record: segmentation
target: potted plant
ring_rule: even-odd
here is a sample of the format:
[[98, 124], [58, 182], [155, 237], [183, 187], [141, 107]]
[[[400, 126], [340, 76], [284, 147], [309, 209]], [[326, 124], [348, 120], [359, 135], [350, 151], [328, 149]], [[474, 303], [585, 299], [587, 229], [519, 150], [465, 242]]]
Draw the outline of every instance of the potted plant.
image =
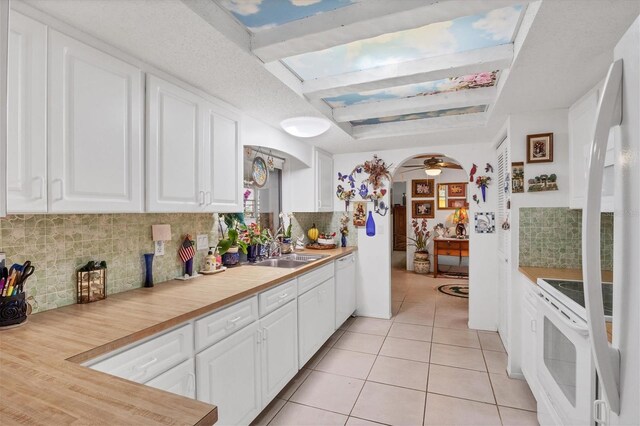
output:
[[427, 228], [427, 219], [422, 219], [421, 223], [417, 219], [412, 219], [412, 225], [414, 237], [406, 237], [410, 241], [407, 246], [412, 246], [416, 248], [414, 255], [414, 270], [416, 273], [425, 274], [429, 272], [430, 268], [429, 253], [427, 248], [431, 237], [431, 233]]
[[248, 245], [247, 250], [247, 257], [249, 262], [255, 262], [260, 254], [261, 245], [267, 241], [268, 237], [267, 229], [261, 230], [260, 226], [256, 223], [252, 223], [250, 224], [241, 226], [242, 234], [241, 239]]
[[245, 254], [247, 254], [247, 244], [239, 238], [238, 226], [243, 226], [243, 217], [239, 214], [227, 214], [223, 215], [225, 224], [227, 228], [227, 233], [226, 238], [221, 225], [220, 226], [221, 233], [223, 237], [218, 243], [217, 247], [222, 258], [222, 264], [226, 266], [232, 266], [237, 264], [240, 258], [239, 251], [241, 251]]
[[[281, 241], [281, 251], [283, 254], [287, 253], [291, 253], [293, 248], [292, 245], [292, 237], [293, 215], [292, 213], [286, 214], [282, 212], [279, 215], [281, 222], [280, 230], [283, 230], [278, 233], [277, 237], [279, 237]], [[288, 218], [288, 225], [286, 222]]]

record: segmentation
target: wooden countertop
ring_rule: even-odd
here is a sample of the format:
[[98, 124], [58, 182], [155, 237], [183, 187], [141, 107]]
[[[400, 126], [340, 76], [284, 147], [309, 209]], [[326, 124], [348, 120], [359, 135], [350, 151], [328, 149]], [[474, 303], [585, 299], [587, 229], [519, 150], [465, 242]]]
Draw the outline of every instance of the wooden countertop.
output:
[[[525, 275], [533, 284], [537, 285], [537, 278], [545, 278], [575, 280], [582, 280], [582, 269], [576, 269], [547, 268], [537, 267], [524, 267], [519, 267], [519, 271]], [[613, 271], [602, 271], [602, 281], [607, 282], [613, 282]], [[612, 323], [607, 321], [606, 326], [609, 343], [612, 343]]]
[[32, 315], [24, 326], [0, 331], [0, 424], [99, 424], [186, 424], [211, 425], [217, 421], [217, 410], [215, 406], [166, 392], [83, 367], [80, 363], [142, 339], [267, 289], [355, 251], [354, 247], [320, 251], [304, 250], [308, 253], [326, 254], [330, 256], [295, 270], [281, 268], [250, 266], [231, 268], [222, 273], [186, 281], [174, 280], [158, 284], [152, 288], [141, 288], [112, 295], [103, 301], [82, 305], [72, 305]]

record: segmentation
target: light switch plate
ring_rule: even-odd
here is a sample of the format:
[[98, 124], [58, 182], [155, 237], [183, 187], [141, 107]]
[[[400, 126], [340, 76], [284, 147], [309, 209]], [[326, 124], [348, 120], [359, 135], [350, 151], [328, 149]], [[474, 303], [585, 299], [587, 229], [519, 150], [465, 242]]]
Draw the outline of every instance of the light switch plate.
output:
[[165, 242], [163, 241], [155, 241], [155, 255], [158, 256], [163, 256], [165, 253]]
[[199, 250], [208, 250], [209, 248], [209, 242], [208, 235], [206, 234], [198, 234], [197, 236], [196, 249]]

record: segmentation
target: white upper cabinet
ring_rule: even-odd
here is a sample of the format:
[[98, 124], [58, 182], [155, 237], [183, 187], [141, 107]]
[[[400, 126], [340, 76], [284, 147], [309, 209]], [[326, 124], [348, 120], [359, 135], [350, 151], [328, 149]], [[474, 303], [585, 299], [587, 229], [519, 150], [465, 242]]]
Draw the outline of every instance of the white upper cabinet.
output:
[[[7, 76], [9, 33], [9, 1], [0, 2], [0, 129], [7, 129]], [[4, 217], [7, 212], [7, 176], [6, 172], [7, 164], [7, 131], [0, 131], [0, 169], [3, 173], [0, 173], [0, 217]]]
[[202, 180], [202, 100], [192, 93], [154, 76], [147, 75], [147, 176], [146, 180], [147, 200], [147, 210], [153, 212], [187, 212], [202, 211], [205, 204], [205, 193]]
[[46, 133], [47, 27], [41, 23], [16, 12], [11, 12], [9, 37], [8, 98], [8, 141], [7, 145], [8, 169], [8, 209], [10, 213], [47, 212], [47, 156]]
[[49, 93], [48, 98], [49, 132], [48, 140], [49, 146], [49, 212], [143, 212], [143, 74], [138, 68], [58, 32], [49, 30]]
[[239, 134], [240, 124], [239, 116], [216, 106], [208, 103], [204, 110], [204, 165], [203, 169], [205, 176], [204, 183], [206, 210], [213, 212], [239, 212], [243, 210], [242, 188], [242, 145]]
[[328, 154], [322, 151], [316, 149], [315, 154], [316, 182], [317, 211], [322, 212], [328, 212], [333, 211], [334, 183], [333, 172], [333, 158]]
[[147, 77], [147, 210], [154, 212], [237, 212], [242, 210], [241, 185], [241, 144], [239, 136], [239, 120], [238, 116], [215, 105], [198, 95], [152, 75]]

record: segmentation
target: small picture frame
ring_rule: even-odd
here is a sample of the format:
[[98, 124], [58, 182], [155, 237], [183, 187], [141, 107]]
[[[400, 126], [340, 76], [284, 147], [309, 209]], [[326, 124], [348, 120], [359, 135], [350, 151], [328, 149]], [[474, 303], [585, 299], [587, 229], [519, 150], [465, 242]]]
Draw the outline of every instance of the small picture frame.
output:
[[481, 234], [487, 234], [495, 232], [495, 212], [476, 212], [474, 216], [475, 232]]
[[446, 195], [450, 198], [466, 198], [467, 183], [463, 182], [461, 183], [447, 183], [447, 188], [448, 194]]
[[469, 208], [469, 205], [466, 199], [448, 199], [448, 208], [451, 209], [465, 208]]
[[543, 133], [537, 134], [527, 135], [527, 163], [538, 163], [553, 162], [553, 133]]
[[435, 211], [434, 200], [412, 200], [412, 217], [415, 218], [427, 218], [427, 219], [435, 217]]
[[354, 202], [353, 217], [353, 225], [357, 227], [366, 225], [367, 213], [367, 202]]
[[524, 162], [512, 162], [511, 167], [512, 171], [511, 172], [511, 177], [512, 181], [511, 186], [512, 193], [525, 193], [524, 181], [525, 183], [524, 176]]
[[433, 198], [435, 194], [435, 179], [417, 179], [412, 181], [412, 198]]

